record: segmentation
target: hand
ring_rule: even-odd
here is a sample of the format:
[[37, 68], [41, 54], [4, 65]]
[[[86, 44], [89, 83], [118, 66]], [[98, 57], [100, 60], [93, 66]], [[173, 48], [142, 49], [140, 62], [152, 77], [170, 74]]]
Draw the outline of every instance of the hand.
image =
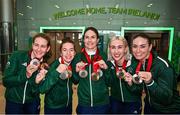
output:
[[29, 64], [26, 68], [26, 74], [27, 78], [30, 78], [35, 71], [37, 71], [39, 66]]
[[76, 65], [76, 72], [78, 72], [84, 69], [84, 67], [88, 64], [86, 63], [85, 63], [81, 61], [82, 62], [78, 62]]
[[145, 80], [143, 81], [147, 84], [151, 82], [152, 80], [152, 76], [151, 72], [139, 71], [138, 74], [142, 80]]
[[129, 86], [132, 86], [133, 83], [132, 76], [131, 74], [127, 72], [126, 74], [125, 72], [125, 81], [127, 82]]
[[39, 84], [45, 77], [48, 71], [44, 69], [41, 69], [39, 73], [37, 75], [35, 80], [36, 84]]
[[56, 72], [57, 71], [60, 73], [62, 73], [68, 69], [67, 65], [65, 64], [61, 64], [56, 68]]
[[105, 64], [104, 60], [100, 60], [100, 61], [95, 62], [98, 63], [100, 67], [100, 68], [105, 69], [109, 68], [108, 67], [106, 63]]

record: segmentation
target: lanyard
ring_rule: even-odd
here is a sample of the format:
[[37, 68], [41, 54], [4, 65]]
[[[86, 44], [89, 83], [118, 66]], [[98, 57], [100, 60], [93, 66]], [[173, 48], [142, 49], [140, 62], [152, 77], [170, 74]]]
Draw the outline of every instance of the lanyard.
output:
[[[68, 70], [72, 71], [72, 68], [70, 64], [69, 65], [67, 63], [66, 66], [67, 64], [68, 66]], [[65, 64], [65, 63], [63, 57], [61, 57], [61, 64]]]
[[100, 60], [103, 58], [99, 55], [99, 51], [97, 48], [95, 55], [91, 61], [91, 59], [89, 55], [87, 53], [84, 47], [82, 50], [82, 51], [84, 54], [88, 62], [88, 65], [91, 64], [93, 65], [93, 72], [96, 72], [97, 74], [97, 70], [100, 68], [98, 63], [95, 63], [95, 62]]
[[99, 54], [99, 50], [97, 48], [95, 55], [93, 59], [91, 60], [89, 55], [87, 53], [84, 47], [82, 50], [82, 51], [84, 54], [88, 62], [88, 64], [92, 64], [97, 61], [101, 60], [102, 58]]
[[[127, 62], [125, 59], [123, 62], [122, 69], [126, 70], [126, 66]], [[118, 66], [117, 62], [115, 62], [116, 72], [119, 71], [121, 71]]]
[[[148, 63], [145, 71], [150, 72], [150, 71], [152, 64], [153, 57], [151, 51], [150, 54], [148, 58]], [[140, 70], [142, 65], [142, 62], [140, 60], [136, 68], [136, 72], [137, 74]]]

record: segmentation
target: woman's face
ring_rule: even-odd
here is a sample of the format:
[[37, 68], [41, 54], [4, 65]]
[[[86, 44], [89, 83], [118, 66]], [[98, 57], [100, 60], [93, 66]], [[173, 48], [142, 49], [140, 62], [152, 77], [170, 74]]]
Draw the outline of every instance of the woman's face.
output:
[[138, 37], [134, 39], [132, 43], [132, 52], [135, 58], [141, 61], [143, 61], [149, 57], [150, 52], [152, 48], [152, 45], [149, 45], [148, 40], [144, 38], [140, 37]]
[[115, 61], [120, 61], [122, 58], [123, 60], [127, 52], [127, 48], [122, 40], [115, 39], [117, 40], [113, 40], [110, 44], [110, 54]]
[[85, 33], [84, 38], [84, 42], [85, 48], [89, 50], [93, 50], [97, 48], [97, 43], [98, 45], [99, 39], [97, 37], [96, 33], [94, 31], [90, 30], [89, 30]]
[[45, 39], [41, 37], [37, 37], [34, 41], [34, 43], [32, 45], [32, 57], [35, 58], [41, 59], [50, 49], [50, 46], [46, 45], [48, 44], [48, 41]]
[[72, 43], [64, 43], [62, 46], [61, 51], [61, 55], [64, 60], [66, 63], [70, 63], [73, 59], [75, 55], [75, 51], [74, 46]]

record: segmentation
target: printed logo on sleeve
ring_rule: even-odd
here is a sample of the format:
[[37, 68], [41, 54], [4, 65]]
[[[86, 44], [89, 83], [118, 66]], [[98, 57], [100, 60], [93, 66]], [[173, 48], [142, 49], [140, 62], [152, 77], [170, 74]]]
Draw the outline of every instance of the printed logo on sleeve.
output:
[[27, 62], [26, 62], [21, 65], [27, 66]]

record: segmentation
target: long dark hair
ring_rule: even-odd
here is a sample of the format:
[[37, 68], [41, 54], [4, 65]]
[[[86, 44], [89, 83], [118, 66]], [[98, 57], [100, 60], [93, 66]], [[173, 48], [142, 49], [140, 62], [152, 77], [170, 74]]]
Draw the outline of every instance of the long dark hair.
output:
[[131, 37], [131, 45], [132, 47], [133, 40], [137, 38], [137, 37], [141, 37], [147, 40], [148, 44], [151, 45], [151, 40], [149, 36], [147, 34], [143, 33], [139, 33], [134, 35]]

